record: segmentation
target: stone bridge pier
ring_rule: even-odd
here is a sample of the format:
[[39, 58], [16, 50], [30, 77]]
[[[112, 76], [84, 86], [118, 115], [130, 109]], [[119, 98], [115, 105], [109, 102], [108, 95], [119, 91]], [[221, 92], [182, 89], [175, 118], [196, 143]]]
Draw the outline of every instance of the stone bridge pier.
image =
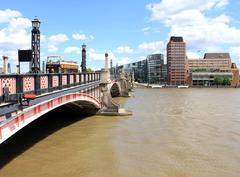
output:
[[110, 71], [108, 65], [108, 53], [105, 53], [105, 68], [101, 70], [100, 86], [101, 94], [101, 98], [102, 107], [100, 111], [99, 110], [99, 114], [108, 115], [131, 115], [132, 113], [122, 108], [120, 108], [120, 105], [114, 102], [112, 98], [111, 91], [111, 89], [116, 88], [116, 92], [118, 92], [118, 95], [115, 96], [125, 96], [123, 97], [129, 96], [130, 87], [124, 75], [121, 76], [119, 80], [120, 81], [111, 81], [110, 76]]

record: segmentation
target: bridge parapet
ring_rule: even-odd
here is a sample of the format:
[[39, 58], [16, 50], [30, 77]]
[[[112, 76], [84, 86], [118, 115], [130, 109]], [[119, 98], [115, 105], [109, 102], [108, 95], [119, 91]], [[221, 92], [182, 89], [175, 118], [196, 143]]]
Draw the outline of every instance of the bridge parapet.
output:
[[22, 95], [27, 93], [38, 95], [51, 92], [62, 89], [80, 85], [97, 81], [101, 80], [100, 79], [100, 74], [101, 73], [98, 72], [94, 73], [75, 73], [63, 74], [65, 73], [59, 74], [31, 74], [9, 75], [0, 75], [0, 104], [4, 102], [6, 103], [11, 102], [18, 102], [22, 99]]

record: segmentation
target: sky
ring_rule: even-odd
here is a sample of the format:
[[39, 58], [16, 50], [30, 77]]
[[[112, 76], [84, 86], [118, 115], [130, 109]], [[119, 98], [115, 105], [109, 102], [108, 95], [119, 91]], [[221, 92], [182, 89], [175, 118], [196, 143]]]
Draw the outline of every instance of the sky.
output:
[[[119, 1], [107, 0], [103, 0], [99, 1], [95, 0], [43, 0], [39, 1], [25, 0], [0, 0], [0, 56], [4, 55], [9, 56], [9, 60], [13, 71], [15, 70], [17, 62], [17, 49], [29, 49], [31, 46], [31, 21], [36, 16], [41, 22], [40, 30], [41, 32], [41, 61], [46, 61], [47, 56], [57, 55], [62, 57], [66, 60], [71, 60], [76, 61], [81, 65], [81, 46], [84, 42], [87, 46], [87, 67], [96, 70], [104, 67], [104, 53], [108, 52], [110, 57], [113, 61], [113, 65], [120, 65], [145, 59], [147, 55], [157, 53], [163, 53], [166, 57], [166, 45], [169, 40], [170, 36], [182, 36], [187, 46], [187, 58], [202, 58], [205, 52], [229, 52], [233, 60], [240, 68], [240, 0], [123, 0]], [[2, 66], [2, 60], [0, 60], [0, 66]]]

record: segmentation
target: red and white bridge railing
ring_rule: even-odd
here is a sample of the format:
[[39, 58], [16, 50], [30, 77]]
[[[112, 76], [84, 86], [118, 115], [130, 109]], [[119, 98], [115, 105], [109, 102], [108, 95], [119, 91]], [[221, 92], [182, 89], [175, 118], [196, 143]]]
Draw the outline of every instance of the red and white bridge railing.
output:
[[22, 75], [24, 74], [18, 75], [0, 75], [0, 104], [3, 102], [14, 102], [19, 101], [19, 96], [23, 94], [28, 93], [32, 94], [39, 95], [57, 90], [60, 90], [66, 88], [84, 84], [93, 82], [101, 80], [100, 79], [100, 75], [99, 71], [94, 73], [80, 73], [58, 74], [30, 74]]

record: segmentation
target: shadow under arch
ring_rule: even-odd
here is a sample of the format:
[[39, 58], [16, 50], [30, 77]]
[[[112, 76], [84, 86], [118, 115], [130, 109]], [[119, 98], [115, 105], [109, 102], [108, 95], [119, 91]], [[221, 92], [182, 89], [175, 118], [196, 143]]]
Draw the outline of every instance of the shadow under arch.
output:
[[120, 96], [120, 88], [119, 83], [118, 85], [115, 81], [115, 83], [113, 83], [110, 89], [110, 93], [112, 97], [116, 97]]
[[86, 118], [95, 114], [99, 110], [95, 106], [90, 104], [86, 104], [86, 102], [82, 101], [75, 101], [77, 102], [72, 102], [61, 106], [56, 108], [40, 117], [20, 130], [0, 145], [0, 169], [2, 168], [10, 162], [15, 158], [30, 148], [35, 144], [44, 139], [50, 135], [62, 129], [63, 128], [75, 123]]

